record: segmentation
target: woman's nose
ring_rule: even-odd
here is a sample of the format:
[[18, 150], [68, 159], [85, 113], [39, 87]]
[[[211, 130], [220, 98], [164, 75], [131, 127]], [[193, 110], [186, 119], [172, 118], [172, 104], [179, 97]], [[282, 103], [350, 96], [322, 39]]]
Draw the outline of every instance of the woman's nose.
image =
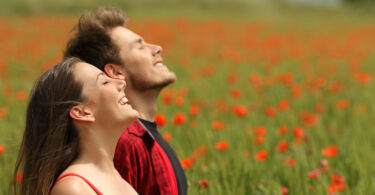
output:
[[123, 79], [113, 79], [116, 84], [117, 87], [119, 91], [124, 90], [126, 86], [126, 81]]

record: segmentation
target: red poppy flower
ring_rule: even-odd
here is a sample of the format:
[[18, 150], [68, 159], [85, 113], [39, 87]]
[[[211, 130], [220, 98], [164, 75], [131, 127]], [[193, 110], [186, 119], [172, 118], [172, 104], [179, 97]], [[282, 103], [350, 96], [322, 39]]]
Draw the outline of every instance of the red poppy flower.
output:
[[18, 91], [16, 94], [16, 99], [20, 101], [22, 101], [26, 99], [27, 95], [25, 91]]
[[335, 106], [336, 104], [336, 108], [340, 109], [344, 109], [348, 107], [349, 107], [349, 101], [347, 100], [337, 100]]
[[242, 92], [238, 89], [233, 89], [230, 91], [233, 98], [237, 99], [241, 99], [242, 97]]
[[233, 109], [234, 113], [239, 117], [243, 117], [247, 116], [247, 110], [244, 106], [236, 105], [238, 106], [234, 106]]
[[339, 152], [339, 148], [336, 146], [330, 146], [321, 150], [322, 155], [326, 156], [327, 158], [331, 158], [335, 157], [338, 153]]
[[332, 184], [328, 187], [328, 190], [329, 194], [334, 194], [334, 192], [340, 192], [347, 188], [345, 181], [345, 179], [341, 176], [337, 174], [332, 174], [331, 177]]
[[220, 151], [224, 151], [227, 150], [228, 146], [229, 146], [228, 142], [224, 141], [220, 141], [222, 142], [218, 142], [215, 146], [216, 150]]
[[23, 174], [22, 170], [20, 173], [19, 171], [16, 175], [15, 181], [16, 180], [15, 182], [19, 184], [21, 183], [23, 175]]
[[7, 114], [7, 113], [5, 108], [0, 108], [0, 118], [5, 118]]
[[252, 73], [249, 77], [249, 79], [251, 83], [254, 87], [259, 87], [261, 86], [263, 81], [262, 82], [262, 78], [259, 74], [255, 73]]
[[194, 105], [193, 104], [190, 108], [190, 115], [193, 116], [197, 116], [199, 114], [200, 110], [198, 106]]
[[4, 153], [5, 149], [3, 145], [0, 144], [0, 155]]
[[266, 115], [269, 117], [274, 117], [276, 114], [276, 109], [272, 107], [267, 107], [265, 110]]
[[291, 87], [291, 91], [293, 98], [297, 99], [300, 98], [301, 94], [301, 87], [298, 85], [294, 85]]
[[360, 83], [365, 84], [369, 83], [371, 80], [371, 76], [370, 74], [362, 73], [357, 73], [355, 76], [356, 80]]
[[203, 156], [205, 156], [207, 152], [207, 146], [205, 145], [203, 145], [195, 149], [194, 154], [195, 157], [197, 158]]
[[288, 100], [281, 100], [278, 105], [279, 106], [277, 106], [280, 111], [284, 111], [288, 109], [290, 106], [290, 104]]
[[282, 135], [286, 134], [288, 131], [288, 127], [287, 126], [283, 126], [279, 128], [279, 134]]
[[162, 100], [164, 105], [169, 105], [171, 103], [171, 99], [172, 99], [169, 93], [167, 92], [161, 94], [162, 96]]
[[2, 60], [1, 62], [0, 60], [0, 73], [3, 73], [6, 69], [7, 64]]
[[291, 167], [295, 167], [296, 165], [296, 161], [292, 158], [288, 158], [284, 160], [284, 165]]
[[181, 125], [185, 123], [186, 119], [185, 115], [182, 113], [180, 112], [178, 113], [174, 116], [173, 123], [175, 126]]
[[198, 183], [198, 186], [205, 189], [207, 188], [209, 184], [207, 180], [203, 179], [204, 180], [200, 180]]
[[282, 141], [278, 144], [277, 149], [277, 151], [282, 153], [283, 152], [287, 151], [289, 149], [289, 145], [286, 141]]
[[296, 138], [302, 138], [304, 136], [303, 129], [301, 127], [297, 126], [293, 129], [293, 133]]
[[331, 176], [331, 180], [333, 184], [338, 185], [345, 183], [345, 181], [344, 177], [341, 176], [337, 174], [332, 174]]
[[255, 134], [258, 136], [264, 136], [268, 133], [267, 132], [266, 128], [262, 126], [259, 126], [255, 128]]
[[315, 179], [319, 177], [320, 175], [320, 174], [318, 169], [316, 169], [308, 173], [308, 177], [311, 179]]
[[176, 106], [180, 106], [179, 107], [184, 105], [184, 98], [180, 96], [179, 96], [175, 98], [175, 102]]
[[181, 89], [180, 87], [179, 94], [184, 97], [188, 95], [189, 93], [189, 89], [185, 87], [182, 87]]
[[322, 159], [320, 162], [320, 166], [321, 168], [325, 168], [328, 167], [328, 161], [326, 159]]
[[284, 73], [286, 74], [282, 74], [278, 75], [278, 81], [284, 84], [288, 84], [292, 83], [294, 79], [292, 74], [290, 73]]
[[281, 194], [283, 195], [287, 195], [289, 191], [288, 192], [288, 188], [281, 186]]
[[265, 138], [262, 136], [258, 136], [254, 138], [253, 143], [254, 145], [258, 145], [266, 143], [265, 142]]
[[167, 132], [165, 133], [164, 133], [163, 137], [165, 141], [169, 142], [170, 141], [172, 137], [171, 133]]
[[219, 130], [223, 128], [224, 128], [225, 125], [224, 122], [220, 121], [213, 121], [211, 125], [212, 130]]
[[193, 157], [190, 157], [180, 160], [181, 165], [183, 169], [189, 169], [195, 162], [197, 160]]
[[158, 127], [162, 127], [166, 125], [167, 122], [167, 118], [162, 114], [156, 114], [154, 118], [154, 121], [157, 123]]
[[318, 122], [319, 121], [319, 117], [317, 115], [308, 113], [309, 112], [304, 111], [303, 113], [302, 111], [301, 118], [302, 120], [306, 126], [312, 126]]
[[255, 156], [255, 158], [256, 160], [262, 162], [260, 161], [265, 161], [267, 159], [268, 153], [266, 150], [260, 150]]

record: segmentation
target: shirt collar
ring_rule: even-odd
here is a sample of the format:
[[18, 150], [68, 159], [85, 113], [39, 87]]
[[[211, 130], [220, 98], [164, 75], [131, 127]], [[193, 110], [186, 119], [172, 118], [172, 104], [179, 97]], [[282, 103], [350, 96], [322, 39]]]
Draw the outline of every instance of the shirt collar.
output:
[[139, 137], [143, 136], [147, 131], [144, 126], [143, 126], [139, 120], [138, 118], [137, 120], [132, 123], [128, 128], [129, 133], [133, 134]]

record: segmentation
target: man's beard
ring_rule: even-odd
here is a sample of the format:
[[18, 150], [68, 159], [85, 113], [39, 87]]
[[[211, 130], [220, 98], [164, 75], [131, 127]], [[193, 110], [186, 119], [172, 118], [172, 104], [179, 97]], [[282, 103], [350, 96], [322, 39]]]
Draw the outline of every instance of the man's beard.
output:
[[139, 79], [132, 77], [130, 77], [131, 82], [136, 90], [142, 91], [151, 90], [160, 90], [165, 87], [174, 82], [176, 79], [172, 77], [164, 80], [160, 82], [157, 83], [157, 82], [152, 83], [144, 80], [143, 79]]

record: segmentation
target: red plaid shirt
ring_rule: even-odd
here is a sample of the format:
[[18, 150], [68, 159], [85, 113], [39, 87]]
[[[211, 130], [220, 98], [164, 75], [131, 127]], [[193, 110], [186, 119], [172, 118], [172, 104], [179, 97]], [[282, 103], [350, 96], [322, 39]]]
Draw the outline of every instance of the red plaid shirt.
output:
[[133, 122], [121, 136], [117, 145], [114, 160], [114, 165], [122, 177], [141, 195], [174, 194], [172, 195], [178, 194], [177, 184], [173, 168], [168, 158], [163, 150], [159, 145], [143, 127], [138, 120]]

